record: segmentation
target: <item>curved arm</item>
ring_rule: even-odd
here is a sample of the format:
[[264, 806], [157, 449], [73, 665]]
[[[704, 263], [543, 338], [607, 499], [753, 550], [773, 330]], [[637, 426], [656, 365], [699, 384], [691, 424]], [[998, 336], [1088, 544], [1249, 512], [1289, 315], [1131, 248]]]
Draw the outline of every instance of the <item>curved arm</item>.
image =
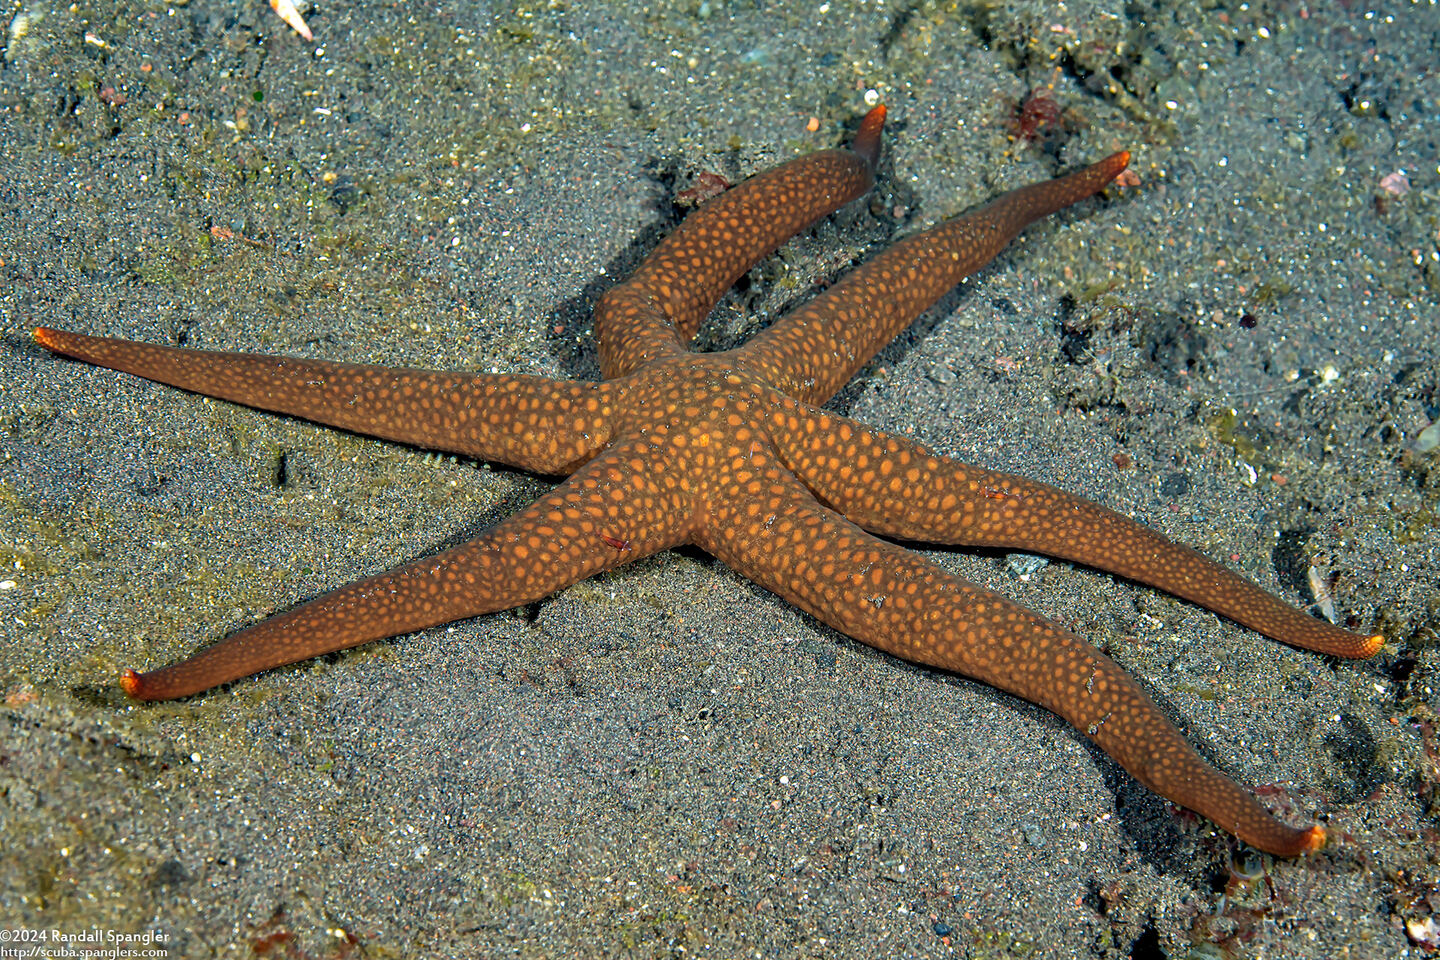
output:
[[822, 500], [866, 530], [886, 536], [935, 543], [1017, 549], [1065, 559], [1122, 576], [1181, 597], [1285, 644], [1347, 658], [1368, 658], [1381, 648], [1383, 636], [1355, 634], [1304, 613], [1205, 556], [1111, 510], [1051, 486], [1011, 474], [987, 470], [936, 455], [917, 443], [793, 401], [772, 417], [772, 439], [784, 463]]
[[1046, 707], [1069, 722], [1151, 790], [1206, 817], [1260, 850], [1291, 857], [1324, 844], [1323, 827], [1295, 828], [1276, 820], [1247, 790], [1202, 759], [1156, 705], [1119, 666], [1074, 634], [1002, 597], [952, 575], [897, 546], [879, 540], [815, 502], [783, 469], [759, 469], [753, 482], [728, 489], [699, 543], [729, 566], [858, 641], [907, 660], [964, 674]]
[[608, 290], [595, 306], [595, 325], [602, 371], [607, 380], [621, 376], [656, 358], [681, 353], [720, 297], [753, 265], [791, 237], [871, 188], [886, 110], [878, 105], [867, 114], [850, 148], [813, 152], [751, 177], [690, 215], [654, 249], [628, 280]]
[[962, 279], [986, 265], [1029, 223], [1097, 193], [1128, 166], [1129, 152], [1120, 152], [1075, 173], [1008, 192], [985, 206], [903, 240], [851, 272], [820, 295], [786, 315], [737, 351], [741, 363], [771, 384], [796, 399], [822, 405], [883, 347]]

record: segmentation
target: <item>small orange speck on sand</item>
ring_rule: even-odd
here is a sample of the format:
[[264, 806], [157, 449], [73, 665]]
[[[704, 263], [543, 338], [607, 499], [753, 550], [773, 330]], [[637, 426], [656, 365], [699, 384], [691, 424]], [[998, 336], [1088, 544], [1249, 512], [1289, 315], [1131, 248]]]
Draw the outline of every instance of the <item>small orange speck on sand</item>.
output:
[[7, 693], [4, 701], [7, 707], [14, 708], [29, 704], [37, 701], [38, 697], [33, 687], [26, 684], [22, 684]]
[[818, 131], [820, 127], [820, 122], [818, 117], [812, 116], [808, 119], [806, 126], [806, 131], [813, 133]]

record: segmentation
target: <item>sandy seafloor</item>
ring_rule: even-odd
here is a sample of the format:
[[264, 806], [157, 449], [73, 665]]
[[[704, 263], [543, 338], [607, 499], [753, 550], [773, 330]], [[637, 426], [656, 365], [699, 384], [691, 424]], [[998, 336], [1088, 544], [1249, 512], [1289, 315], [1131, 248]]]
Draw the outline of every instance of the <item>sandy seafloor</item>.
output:
[[[168, 957], [1419, 957], [1440, 909], [1436, 840], [1437, 499], [1440, 451], [1417, 450], [1422, 429], [1440, 417], [1440, 80], [1436, 4], [901, 3], [409, 4], [323, 3], [308, 14], [318, 42], [303, 43], [260, 0], [100, 4], [14, 3], [0, 73], [0, 682], [0, 917], [9, 928], [165, 934]], [[932, 551], [935, 561], [1052, 617], [1112, 652], [1217, 764], [1297, 822], [1323, 821], [1334, 840], [1320, 855], [1274, 863], [1152, 795], [1055, 717], [985, 686], [898, 662], [838, 635], [693, 550], [652, 557], [527, 608], [357, 648], [173, 704], [133, 706], [112, 685], [121, 668], [158, 666], [300, 600], [474, 534], [548, 489], [546, 481], [215, 402], [46, 355], [27, 336], [36, 323], [168, 343], [429, 367], [594, 376], [588, 306], [680, 216], [673, 200], [701, 170], [735, 178], [836, 142], [876, 96], [892, 110], [878, 191], [762, 264], [719, 309], [702, 342], [732, 345], [882, 243], [1015, 186], [1129, 147], [1140, 182], [1039, 225], [860, 374], [833, 406], [961, 458], [1064, 485], [1212, 553], [1302, 605], [1312, 565], [1342, 618], [1390, 637], [1373, 661], [1348, 664], [1278, 645], [1184, 602], [1062, 562], [1031, 569], [1000, 553]], [[1048, 84], [1061, 115], [1032, 141], [1014, 138], [1016, 104]]]

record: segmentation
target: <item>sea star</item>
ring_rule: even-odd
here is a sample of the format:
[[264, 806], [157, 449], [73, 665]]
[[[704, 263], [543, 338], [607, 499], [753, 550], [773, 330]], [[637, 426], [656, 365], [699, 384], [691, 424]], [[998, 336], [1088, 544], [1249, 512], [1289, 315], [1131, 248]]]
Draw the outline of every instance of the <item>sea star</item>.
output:
[[1324, 844], [1323, 827], [1293, 828], [1272, 817], [1245, 789], [1201, 759], [1150, 699], [1113, 661], [1064, 628], [876, 536], [1034, 551], [1096, 567], [1178, 595], [1282, 642], [1342, 657], [1370, 657], [1384, 638], [1353, 634], [1305, 614], [1208, 559], [1117, 513], [1044, 484], [959, 463], [909, 440], [819, 409], [874, 354], [962, 278], [989, 262], [1026, 224], [1099, 192], [1129, 164], [1126, 151], [1058, 179], [1025, 187], [896, 244], [737, 349], [697, 356], [685, 347], [718, 298], [760, 257], [871, 187], [885, 114], [883, 105], [866, 115], [850, 148], [811, 153], [753, 177], [688, 217], [625, 281], [604, 293], [595, 309], [603, 382], [400, 369], [175, 348], [38, 328], [34, 338], [51, 351], [213, 397], [427, 448], [440, 449], [569, 479], [531, 505], [467, 543], [344, 587], [236, 633], [183, 661], [145, 674], [126, 671], [120, 683], [131, 697], [148, 700], [182, 697], [281, 664], [538, 600], [593, 574], [670, 547], [693, 543], [827, 624], [901, 658], [972, 677], [1047, 707], [1070, 722], [1150, 789], [1205, 816], [1259, 849], [1287, 857]]

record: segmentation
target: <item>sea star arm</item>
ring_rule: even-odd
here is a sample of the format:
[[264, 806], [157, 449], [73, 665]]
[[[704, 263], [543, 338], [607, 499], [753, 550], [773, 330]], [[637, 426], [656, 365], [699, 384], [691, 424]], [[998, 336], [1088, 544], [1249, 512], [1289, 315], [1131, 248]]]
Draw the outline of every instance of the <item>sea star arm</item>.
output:
[[189, 391], [269, 411], [289, 414], [357, 433], [506, 464], [544, 474], [567, 474], [596, 454], [611, 438], [614, 403], [621, 388], [612, 384], [551, 380], [543, 377], [427, 371], [242, 353], [193, 350], [74, 333], [42, 327], [33, 330], [34, 339], [50, 351]]
[[866, 262], [814, 299], [789, 313], [737, 351], [745, 366], [792, 397], [814, 404], [823, 404], [879, 350], [962, 279], [987, 264], [1028, 224], [1097, 193], [1127, 167], [1130, 153], [1123, 151], [1071, 174], [1011, 191], [978, 209], [907, 238]]
[[547, 495], [469, 542], [340, 588], [234, 634], [181, 662], [142, 675], [128, 670], [120, 683], [135, 699], [152, 700], [183, 697], [253, 673], [371, 641], [533, 602], [594, 574], [687, 541], [693, 512], [678, 480], [658, 482], [635, 470], [635, 463], [653, 449], [649, 441], [630, 440], [611, 447]]
[[776, 407], [770, 434], [784, 463], [823, 501], [866, 530], [889, 537], [945, 544], [1016, 549], [1062, 558], [1113, 573], [1179, 596], [1272, 638], [1297, 647], [1348, 658], [1365, 658], [1379, 651], [1383, 636], [1355, 634], [1304, 613], [1207, 557], [1109, 509], [1046, 484], [940, 457], [912, 440], [866, 427], [856, 421], [793, 402]]
[[595, 325], [602, 371], [607, 379], [619, 377], [657, 358], [682, 353], [704, 318], [738, 278], [787, 239], [871, 188], [885, 114], [885, 106], [877, 106], [866, 115], [850, 148], [813, 152], [758, 174], [705, 204], [668, 235], [626, 281], [608, 290], [595, 305]]
[[1073, 634], [1006, 599], [949, 574], [898, 546], [881, 541], [819, 504], [788, 474], [753, 457], [753, 468], [740, 471], [731, 487], [721, 493], [697, 542], [734, 569], [851, 637], [906, 660], [964, 674], [1043, 706], [1074, 725], [1149, 789], [1204, 815], [1258, 849], [1291, 857], [1324, 844], [1324, 828], [1295, 829], [1273, 818], [1248, 791], [1204, 761], [1135, 682], [1111, 660]]

